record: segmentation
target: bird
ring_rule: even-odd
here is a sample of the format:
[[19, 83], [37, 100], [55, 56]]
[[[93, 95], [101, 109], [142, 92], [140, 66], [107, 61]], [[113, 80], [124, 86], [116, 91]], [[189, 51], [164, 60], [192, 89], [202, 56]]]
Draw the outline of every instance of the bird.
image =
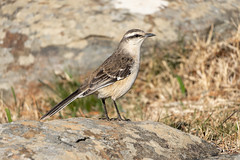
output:
[[[107, 121], [114, 120], [124, 121], [128, 121], [130, 119], [123, 118], [120, 113], [117, 106], [116, 101], [118, 99], [127, 93], [134, 83], [137, 77], [139, 71], [140, 63], [140, 49], [144, 40], [150, 37], [157, 36], [152, 33], [147, 33], [140, 29], [131, 29], [126, 32], [120, 42], [117, 48], [113, 54], [109, 57], [93, 72], [89, 76], [83, 84], [78, 89], [52, 108], [52, 109], [40, 118], [40, 120], [43, 120], [54, 115], [76, 99], [85, 97], [94, 93], [98, 93], [98, 98], [101, 99], [103, 106], [105, 114], [105, 118]], [[117, 112], [117, 118], [109, 118], [105, 102], [106, 98], [111, 98]]]

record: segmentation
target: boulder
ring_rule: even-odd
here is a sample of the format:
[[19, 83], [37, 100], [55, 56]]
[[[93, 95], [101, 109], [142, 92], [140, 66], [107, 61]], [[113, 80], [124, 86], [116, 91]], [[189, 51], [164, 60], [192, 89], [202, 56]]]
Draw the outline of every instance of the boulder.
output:
[[84, 159], [88, 160], [103, 159], [126, 159], [130, 160], [135, 159], [143, 159], [148, 160], [152, 159], [157, 160], [188, 159], [202, 159], [218, 155], [218, 149], [213, 145], [195, 136], [177, 130], [161, 123], [148, 121], [136, 122], [125, 122], [111, 121], [83, 118], [70, 118], [72, 119], [45, 121], [47, 122], [31, 121], [28, 120], [4, 124], [0, 124], [0, 155], [1, 159], [33, 159], [37, 160], [48, 159], [54, 160], [69, 159], [73, 160]]

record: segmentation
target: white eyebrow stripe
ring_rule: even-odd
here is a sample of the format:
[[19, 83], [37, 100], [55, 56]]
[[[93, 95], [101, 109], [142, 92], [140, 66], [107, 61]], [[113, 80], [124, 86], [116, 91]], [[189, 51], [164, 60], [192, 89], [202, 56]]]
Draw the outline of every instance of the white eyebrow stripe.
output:
[[133, 36], [137, 34], [142, 35], [144, 33], [140, 32], [133, 32], [131, 33], [127, 33], [129, 34], [125, 35], [125, 37], [129, 37]]

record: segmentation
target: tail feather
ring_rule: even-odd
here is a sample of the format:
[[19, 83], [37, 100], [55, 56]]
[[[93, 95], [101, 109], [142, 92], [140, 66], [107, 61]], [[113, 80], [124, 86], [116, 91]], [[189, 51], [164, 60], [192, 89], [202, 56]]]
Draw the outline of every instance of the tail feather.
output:
[[77, 90], [67, 97], [67, 98], [63, 100], [51, 109], [50, 111], [40, 118], [40, 120], [43, 120], [47, 118], [52, 116], [61, 110], [77, 98], [79, 98], [83, 92], [79, 89]]

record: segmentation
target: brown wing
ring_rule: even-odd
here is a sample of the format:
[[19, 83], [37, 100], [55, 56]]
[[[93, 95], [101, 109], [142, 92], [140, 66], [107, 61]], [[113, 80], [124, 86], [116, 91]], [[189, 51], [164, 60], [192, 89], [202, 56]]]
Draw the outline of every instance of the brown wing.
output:
[[127, 77], [131, 74], [131, 69], [134, 63], [134, 62], [133, 58], [128, 54], [124, 54], [123, 53], [119, 54], [114, 54], [107, 59], [95, 72], [94, 76], [90, 82], [90, 88], [93, 90], [101, 88], [109, 85], [119, 80], [121, 80]]

